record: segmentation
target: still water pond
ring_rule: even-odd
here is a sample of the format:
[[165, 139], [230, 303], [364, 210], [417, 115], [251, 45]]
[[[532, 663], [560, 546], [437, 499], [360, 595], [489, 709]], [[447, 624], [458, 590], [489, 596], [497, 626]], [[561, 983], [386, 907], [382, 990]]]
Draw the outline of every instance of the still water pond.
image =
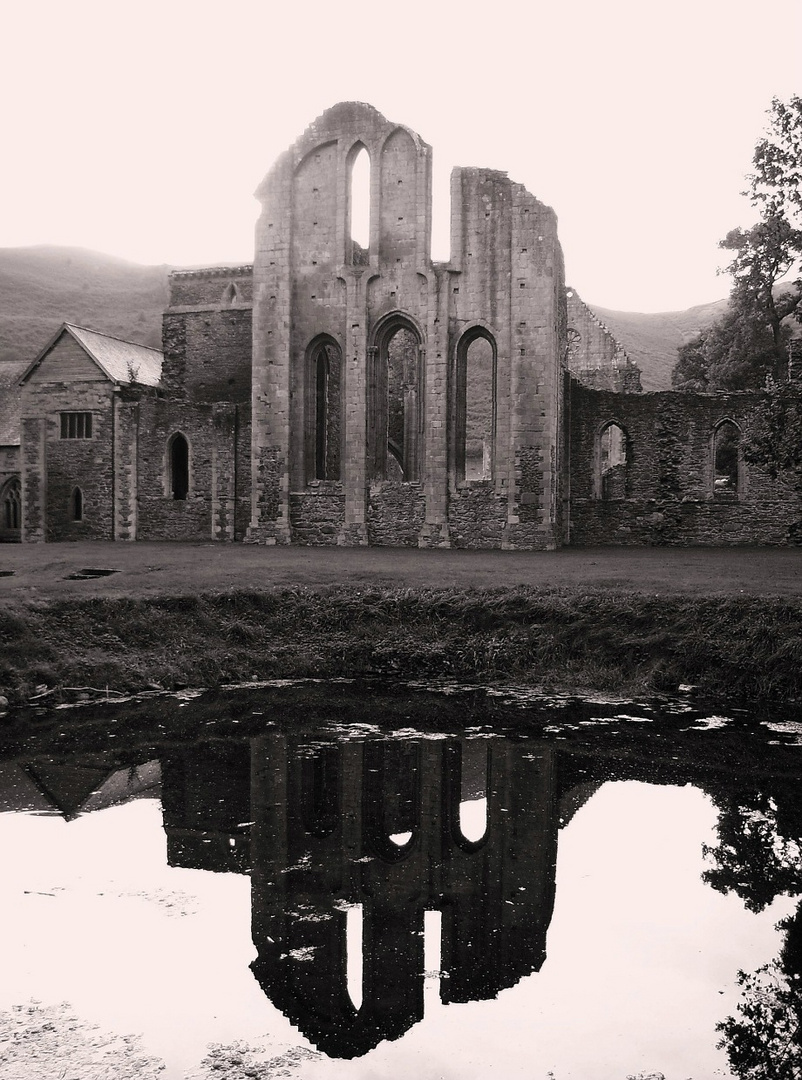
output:
[[66, 710], [40, 718], [0, 747], [0, 843], [5, 856], [0, 905], [6, 931], [0, 982], [0, 1076], [17, 1077], [311, 1078], [512, 1078], [604, 1080], [656, 1074], [675, 1080], [733, 1077], [726, 1048], [739, 1040], [757, 1076], [776, 1077], [794, 1060], [802, 967], [802, 869], [800, 865], [802, 726], [785, 718], [719, 715], [687, 707], [509, 700], [469, 690], [440, 695], [377, 687], [271, 687], [185, 702], [141, 702], [96, 714]]

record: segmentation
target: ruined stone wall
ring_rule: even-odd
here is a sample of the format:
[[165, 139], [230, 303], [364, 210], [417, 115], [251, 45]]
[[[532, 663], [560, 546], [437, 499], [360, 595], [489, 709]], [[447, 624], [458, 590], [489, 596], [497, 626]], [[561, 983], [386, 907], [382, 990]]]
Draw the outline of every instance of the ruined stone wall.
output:
[[[564, 539], [574, 545], [609, 544], [716, 545], [747, 544], [781, 545], [794, 541], [794, 527], [802, 515], [798, 498], [782, 481], [773, 481], [762, 471], [739, 460], [737, 490], [717, 487], [714, 454], [716, 426], [728, 420], [741, 427], [757, 396], [743, 393], [704, 395], [670, 392], [635, 395], [620, 395], [586, 389], [572, 380], [570, 387], [570, 454], [567, 491], [570, 502], [570, 522]], [[601, 433], [612, 422], [625, 431], [625, 465], [617, 465], [605, 499], [601, 473]]]
[[584, 385], [597, 389], [625, 393], [637, 393], [642, 391], [640, 368], [630, 359], [623, 347], [590, 308], [583, 302], [574, 289], [566, 288], [568, 332], [567, 366], [576, 379]]
[[[138, 492], [138, 538], [145, 540], [239, 540], [243, 538], [249, 517], [250, 478], [249, 473], [250, 428], [248, 407], [225, 403], [176, 402], [157, 398], [141, 404], [140, 427], [148, 436], [140, 438], [137, 466]], [[170, 478], [170, 442], [179, 433], [187, 440], [189, 451], [189, 488], [185, 498], [175, 499]]]
[[[161, 394], [142, 404], [138, 418], [139, 448], [136, 463], [137, 537], [143, 539], [230, 541], [243, 538], [250, 518], [251, 267], [223, 268], [173, 273], [170, 280], [170, 306], [163, 319], [164, 358]], [[175, 498], [171, 478], [171, 441], [180, 434], [189, 446], [189, 488], [185, 498]]]
[[[431, 150], [414, 132], [389, 122], [368, 105], [343, 103], [323, 114], [274, 166], [257, 194], [262, 202], [254, 268], [253, 465], [253, 517], [248, 539], [257, 542], [493, 546], [528, 548], [556, 546], [560, 530], [561, 364], [565, 334], [563, 268], [553, 212], [501, 173], [478, 169], [455, 169], [452, 179], [452, 261], [445, 265], [430, 262]], [[492, 344], [494, 373], [491, 480], [465, 481], [458, 461], [465, 451], [456, 435], [465, 409], [465, 349], [479, 335]], [[340, 478], [327, 476], [324, 488], [315, 472], [315, 435], [321, 392], [315, 365], [317, 342], [330, 341], [342, 357], [337, 386]], [[350, 235], [350, 179], [353, 160], [364, 147], [371, 158], [371, 232], [367, 250], [355, 247]], [[387, 373], [390, 344], [401, 331], [412, 344], [401, 382], [402, 461], [394, 462], [388, 448], [393, 372]]]

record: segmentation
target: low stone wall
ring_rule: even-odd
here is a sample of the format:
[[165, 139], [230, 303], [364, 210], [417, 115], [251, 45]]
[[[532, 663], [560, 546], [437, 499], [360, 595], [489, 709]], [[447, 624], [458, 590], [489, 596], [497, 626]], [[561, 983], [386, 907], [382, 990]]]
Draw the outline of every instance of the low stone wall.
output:
[[367, 514], [367, 531], [369, 544], [417, 547], [425, 518], [425, 498], [421, 483], [384, 481], [371, 484], [369, 488]]
[[293, 542], [302, 545], [336, 545], [341, 535], [345, 520], [345, 498], [341, 483], [333, 481], [317, 481], [310, 484], [307, 490], [290, 494], [290, 517]]
[[470, 481], [458, 486], [457, 490], [451, 493], [449, 500], [449, 533], [452, 546], [460, 548], [501, 548], [507, 513], [507, 496], [496, 492], [494, 483], [490, 481]]
[[[593, 391], [573, 384], [571, 389], [570, 494], [570, 521], [565, 539], [573, 545], [618, 544], [699, 545], [780, 545], [797, 542], [794, 529], [802, 514], [799, 499], [787, 484], [773, 480], [763, 470], [748, 465], [739, 457], [737, 491], [717, 488], [714, 455], [715, 431], [726, 420], [742, 429], [747, 415], [759, 399], [757, 395], [742, 393], [704, 395], [672, 392], [625, 396]], [[616, 484], [601, 485], [600, 437], [605, 425], [615, 423], [625, 432], [626, 465], [616, 467]]]

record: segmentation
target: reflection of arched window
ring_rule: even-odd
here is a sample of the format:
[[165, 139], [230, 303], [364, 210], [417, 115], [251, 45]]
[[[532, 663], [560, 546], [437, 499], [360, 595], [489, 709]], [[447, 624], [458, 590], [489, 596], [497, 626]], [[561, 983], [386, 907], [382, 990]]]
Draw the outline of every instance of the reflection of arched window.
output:
[[4, 529], [10, 531], [18, 531], [21, 526], [21, 484], [19, 478], [12, 478], [4, 487], [2, 495], [2, 524]]
[[413, 743], [367, 742], [364, 756], [363, 821], [364, 835], [372, 853], [385, 861], [396, 861], [406, 856], [416, 844], [420, 829], [419, 750]]
[[496, 352], [494, 340], [485, 330], [469, 332], [461, 341], [457, 351], [455, 428], [456, 442], [456, 469], [457, 481], [492, 479], [495, 426], [496, 376]]
[[422, 452], [423, 392], [423, 374], [421, 341], [417, 333], [405, 319], [400, 317], [389, 322], [378, 336], [376, 348], [372, 350], [373, 368], [371, 373], [372, 407], [370, 426], [371, 472], [374, 479], [416, 481], [420, 479], [420, 464]]
[[484, 740], [470, 740], [462, 743], [459, 759], [460, 782], [459, 787], [459, 804], [457, 825], [462, 846], [479, 844], [485, 839], [487, 832], [488, 791], [489, 781], [489, 744]]
[[83, 520], [83, 495], [80, 487], [75, 487], [71, 495], [70, 506], [72, 521], [79, 522]]
[[367, 265], [368, 261], [370, 242], [370, 177], [371, 171], [370, 158], [366, 148], [360, 144], [353, 151], [350, 166], [349, 211], [350, 237], [352, 244], [352, 260], [354, 265]]
[[312, 835], [319, 837], [325, 837], [333, 831], [339, 819], [340, 809], [339, 787], [340, 783], [340, 749], [336, 747], [322, 747], [316, 749], [305, 757], [302, 764], [302, 816], [305, 830]]
[[168, 450], [169, 468], [169, 488], [174, 500], [186, 500], [189, 489], [189, 447], [186, 439], [182, 434], [176, 433], [170, 441]]
[[309, 433], [308, 456], [308, 474], [313, 480], [340, 480], [341, 435], [341, 351], [332, 339], [323, 339], [311, 350], [309, 411], [315, 422], [306, 426]]
[[736, 497], [739, 489], [739, 452], [740, 432], [738, 426], [733, 421], [725, 420], [716, 427], [714, 435], [714, 493], [716, 497]]
[[599, 443], [599, 496], [604, 500], [622, 499], [626, 497], [628, 453], [628, 442], [625, 430], [616, 423], [610, 423], [601, 432]]

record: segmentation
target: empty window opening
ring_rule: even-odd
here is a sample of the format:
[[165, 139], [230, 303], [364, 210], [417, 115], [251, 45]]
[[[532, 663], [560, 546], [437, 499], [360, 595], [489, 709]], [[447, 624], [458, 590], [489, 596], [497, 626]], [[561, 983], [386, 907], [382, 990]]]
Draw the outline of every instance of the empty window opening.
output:
[[324, 342], [313, 351], [311, 376], [314, 390], [313, 460], [312, 477], [318, 480], [339, 480], [341, 455], [341, 352], [333, 342]]
[[351, 167], [350, 200], [350, 235], [353, 246], [353, 264], [358, 265], [366, 264], [370, 245], [370, 198], [371, 174], [370, 157], [365, 147], [361, 147], [354, 158]]
[[87, 412], [60, 413], [61, 433], [61, 439], [92, 439], [92, 413]]
[[416, 336], [409, 330], [401, 328], [388, 341], [386, 353], [387, 405], [387, 451], [386, 478], [406, 481], [418, 479], [418, 454], [420, 382], [419, 362], [420, 352]]
[[239, 302], [239, 294], [236, 286], [233, 282], [229, 283], [224, 291], [222, 302], [224, 306], [230, 306], [238, 302]]
[[179, 433], [172, 437], [169, 448], [170, 490], [173, 499], [180, 501], [186, 500], [189, 489], [189, 448], [186, 438]]
[[8, 482], [3, 493], [2, 506], [2, 521], [5, 529], [15, 531], [21, 529], [21, 483], [19, 479], [15, 478]]
[[626, 498], [627, 464], [627, 438], [624, 429], [613, 422], [602, 431], [600, 439], [600, 495], [603, 500], [612, 500]]
[[716, 429], [714, 439], [714, 496], [724, 498], [737, 496], [739, 484], [739, 439], [740, 433], [736, 424], [731, 421], [723, 421]]
[[80, 488], [76, 487], [72, 493], [70, 503], [71, 516], [73, 521], [80, 522], [83, 520], [83, 495]]
[[346, 916], [346, 970], [347, 992], [355, 1010], [359, 1011], [362, 1005], [363, 997], [363, 905], [348, 906]]
[[495, 425], [496, 378], [496, 352], [494, 342], [490, 336], [482, 332], [461, 344], [457, 354], [456, 391], [456, 468], [458, 481], [488, 480], [492, 478]]

